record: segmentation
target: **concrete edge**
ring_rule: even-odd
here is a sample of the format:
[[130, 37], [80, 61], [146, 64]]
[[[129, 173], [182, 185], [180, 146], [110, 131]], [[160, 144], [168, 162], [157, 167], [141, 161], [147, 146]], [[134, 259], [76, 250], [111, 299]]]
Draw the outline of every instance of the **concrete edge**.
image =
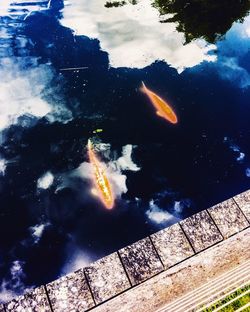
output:
[[157, 232], [149, 236], [95, 262], [87, 267], [58, 279], [48, 284], [37, 288], [32, 291], [9, 302], [0, 307], [0, 312], [23, 311], [22, 309], [32, 308], [32, 311], [56, 312], [69, 311], [74, 308], [83, 312], [88, 311], [114, 298], [159, 274], [170, 269], [183, 262], [197, 255], [242, 231], [250, 226], [250, 189], [208, 209], [197, 213], [178, 223]]

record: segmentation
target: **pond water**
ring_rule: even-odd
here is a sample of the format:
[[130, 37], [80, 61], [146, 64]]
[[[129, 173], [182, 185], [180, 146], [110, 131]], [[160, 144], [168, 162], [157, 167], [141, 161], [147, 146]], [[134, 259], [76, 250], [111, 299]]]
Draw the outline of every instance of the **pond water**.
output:
[[[145, 0], [138, 1], [70, 0], [33, 1], [29, 0], [2, 0], [0, 6], [0, 262], [0, 301], [4, 302], [28, 289], [50, 281], [163, 228], [249, 188], [250, 180], [250, 31], [249, 1], [229, 0], [225, 1]], [[141, 91], [142, 82], [170, 105], [179, 119], [175, 125], [159, 116], [149, 97]], [[92, 149], [100, 167], [98, 172], [108, 180], [114, 202], [111, 209], [107, 209], [94, 174], [96, 168], [89, 158], [88, 139], [92, 141]]]

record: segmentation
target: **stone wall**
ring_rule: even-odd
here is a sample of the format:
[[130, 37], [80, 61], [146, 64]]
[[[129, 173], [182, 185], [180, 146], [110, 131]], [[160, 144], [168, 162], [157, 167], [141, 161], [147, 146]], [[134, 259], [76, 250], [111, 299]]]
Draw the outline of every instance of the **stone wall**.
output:
[[191, 258], [213, 246], [220, 243], [250, 226], [250, 191], [247, 191], [208, 209], [200, 212], [176, 224], [158, 232], [99, 260], [87, 267], [65, 276], [48, 284], [35, 289], [33, 291], [15, 299], [0, 308], [0, 312], [75, 312], [79, 311], [84, 312], [94, 308], [120, 295], [163, 272], [167, 272], [174, 269], [176, 265]]

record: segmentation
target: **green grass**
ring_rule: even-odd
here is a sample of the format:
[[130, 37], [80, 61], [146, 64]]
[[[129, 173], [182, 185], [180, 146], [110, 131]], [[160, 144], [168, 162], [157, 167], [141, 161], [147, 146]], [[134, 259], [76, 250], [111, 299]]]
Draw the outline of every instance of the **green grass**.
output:
[[250, 302], [250, 293], [249, 293], [245, 295], [244, 296], [237, 300], [236, 300], [227, 306], [221, 309], [220, 311], [223, 312], [233, 312], [242, 307], [248, 303]]
[[[250, 290], [250, 284], [248, 285], [238, 289], [234, 292], [224, 298], [220, 300], [219, 300], [207, 308], [203, 309], [202, 312], [211, 312], [215, 310], [217, 308], [223, 305], [241, 295], [247, 291]], [[220, 310], [222, 312], [229, 312], [234, 311], [246, 304], [250, 302], [250, 292], [239, 299], [234, 301], [234, 302], [225, 307]], [[248, 312], [248, 310], [246, 310], [247, 312]], [[249, 311], [249, 312], [250, 312], [250, 308]]]

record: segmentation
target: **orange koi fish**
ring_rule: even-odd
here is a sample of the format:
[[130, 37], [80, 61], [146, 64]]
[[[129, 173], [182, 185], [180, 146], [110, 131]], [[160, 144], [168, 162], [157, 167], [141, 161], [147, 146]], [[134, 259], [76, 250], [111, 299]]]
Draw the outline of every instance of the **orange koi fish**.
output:
[[94, 175], [93, 180], [97, 192], [96, 193], [97, 195], [101, 200], [104, 205], [107, 209], [112, 209], [114, 205], [114, 198], [112, 190], [111, 185], [101, 163], [98, 159], [93, 149], [92, 144], [90, 140], [88, 140], [88, 154], [90, 162], [92, 166]]
[[168, 103], [165, 101], [160, 97], [145, 86], [144, 82], [142, 82], [142, 86], [140, 89], [141, 91], [147, 95], [153, 105], [156, 110], [156, 114], [161, 117], [173, 124], [176, 124], [178, 121], [177, 117], [175, 113]]

